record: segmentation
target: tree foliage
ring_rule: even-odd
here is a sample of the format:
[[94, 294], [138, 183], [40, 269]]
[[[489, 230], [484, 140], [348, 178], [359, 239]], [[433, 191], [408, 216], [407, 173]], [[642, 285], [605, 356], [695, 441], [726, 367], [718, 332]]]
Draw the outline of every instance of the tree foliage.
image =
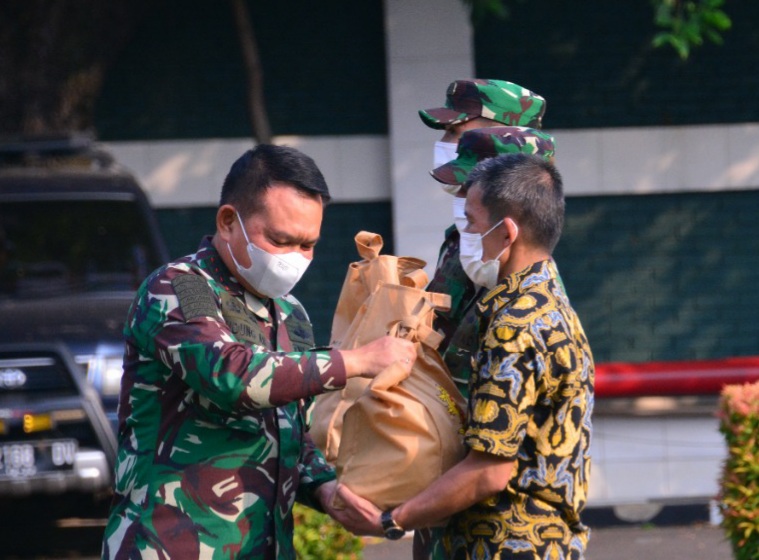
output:
[[[650, 0], [654, 11], [654, 23], [660, 30], [652, 39], [653, 47], [671, 46], [683, 60], [688, 58], [692, 48], [701, 46], [706, 38], [717, 44], [722, 44], [722, 34], [731, 28], [732, 23], [728, 15], [722, 10], [725, 0]], [[506, 19], [510, 14], [510, 6], [517, 2], [521, 2], [525, 0], [461, 0], [469, 7], [472, 24], [476, 26], [488, 15]]]
[[0, 120], [0, 132], [4, 135], [20, 135], [49, 134], [72, 130], [88, 130], [93, 128], [94, 104], [99, 94], [106, 69], [130, 36], [132, 27], [147, 4], [147, 0], [58, 0], [51, 2], [44, 0], [3, 0], [0, 4]]
[[653, 39], [654, 46], [670, 45], [683, 60], [688, 58], [691, 48], [702, 45], [705, 38], [717, 44], [722, 44], [722, 33], [728, 30], [731, 26], [731, 21], [727, 14], [721, 9], [725, 0], [651, 0], [655, 10], [655, 24], [662, 29]]

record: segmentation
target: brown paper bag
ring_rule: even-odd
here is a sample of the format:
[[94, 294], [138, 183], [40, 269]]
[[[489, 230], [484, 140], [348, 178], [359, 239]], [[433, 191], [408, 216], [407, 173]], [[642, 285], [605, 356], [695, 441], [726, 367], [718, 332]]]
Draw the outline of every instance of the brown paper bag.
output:
[[330, 340], [330, 345], [339, 348], [347, 348], [344, 343], [346, 333], [358, 315], [361, 307], [381, 282], [386, 283], [423, 287], [427, 282], [427, 277], [424, 271], [425, 261], [412, 257], [398, 257], [390, 255], [379, 255], [383, 245], [383, 238], [378, 234], [362, 231], [354, 237], [358, 253], [363, 260], [350, 264], [340, 294], [334, 315]]
[[[357, 314], [346, 335], [342, 348], [354, 349], [389, 333], [392, 327], [401, 318], [416, 314], [431, 332], [434, 309], [448, 309], [450, 302], [450, 295], [426, 292], [418, 287], [381, 283], [373, 292]], [[322, 394], [317, 397], [311, 414], [311, 437], [330, 463], [337, 459], [343, 422], [343, 416], [345, 412], [365, 390], [371, 380], [364, 378], [351, 378], [342, 390]]]
[[[358, 253], [364, 259], [350, 265], [343, 285], [334, 316], [331, 343], [336, 348], [351, 349], [356, 348], [387, 334], [392, 324], [405, 316], [410, 315], [419, 304], [419, 294], [426, 294], [421, 289], [428, 281], [423, 268], [426, 262], [412, 257], [398, 257], [378, 254], [383, 245], [381, 236], [368, 232], [359, 232], [355, 238]], [[322, 451], [328, 461], [333, 463], [337, 458], [344, 411], [358, 398], [371, 380], [362, 378], [351, 378], [342, 390], [326, 393], [317, 397], [310, 414], [310, 435], [315, 443]], [[430, 293], [426, 297], [434, 308], [445, 309], [450, 306], [450, 296]], [[431, 327], [433, 317], [431, 311], [426, 319]]]
[[345, 412], [336, 466], [339, 482], [383, 509], [393, 508], [418, 493], [464, 457], [463, 430], [465, 403], [435, 348], [443, 337], [425, 325], [422, 312], [408, 317], [399, 323], [401, 336], [417, 341], [418, 357], [410, 373], [401, 363], [395, 363], [379, 374]]

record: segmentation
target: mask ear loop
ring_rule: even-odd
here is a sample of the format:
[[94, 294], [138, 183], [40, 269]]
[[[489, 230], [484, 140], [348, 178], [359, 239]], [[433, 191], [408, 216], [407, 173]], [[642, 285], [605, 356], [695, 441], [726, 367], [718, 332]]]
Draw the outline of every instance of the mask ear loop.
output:
[[[517, 237], [519, 233], [519, 228], [515, 222], [510, 217], [506, 217], [501, 221], [504, 222], [509, 221], [514, 231], [514, 236], [513, 240], [509, 234], [508, 238], [509, 242], [507, 246], [502, 249], [502, 251], [492, 260], [498, 260], [503, 254], [506, 250], [512, 246]], [[504, 223], [508, 233], [510, 229], [507, 223]], [[496, 226], [500, 225], [500, 222], [490, 229], [491, 232]], [[483, 237], [489, 233], [488, 231]]]
[[[519, 227], [513, 219], [509, 217], [505, 217], [503, 220], [509, 222], [505, 223], [507, 232], [513, 229], [514, 234], [512, 239], [509, 235], [509, 245], [513, 245], [514, 241], [515, 241], [519, 234]], [[510, 222], [511, 227], [508, 226]]]
[[247, 233], [245, 229], [244, 224], [238, 210], [236, 209], [235, 208], [235, 212], [241, 227], [246, 243], [250, 244], [250, 241], [247, 235]]

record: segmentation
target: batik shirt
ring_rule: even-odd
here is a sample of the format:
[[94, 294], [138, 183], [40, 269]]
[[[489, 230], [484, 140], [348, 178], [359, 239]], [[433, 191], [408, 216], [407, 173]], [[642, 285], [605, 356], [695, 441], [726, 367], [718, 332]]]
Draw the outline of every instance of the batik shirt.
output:
[[445, 530], [444, 543], [450, 558], [574, 559], [582, 559], [589, 532], [579, 518], [586, 501], [590, 468], [589, 454], [594, 374], [592, 355], [582, 327], [565, 294], [553, 260], [545, 260], [508, 277], [485, 295], [478, 304], [480, 346], [476, 354], [471, 384], [465, 442], [469, 448], [515, 462], [513, 474], [504, 491], [454, 516]]
[[207, 237], [198, 252], [158, 269], [140, 286], [124, 329], [126, 345], [119, 411], [119, 449], [117, 458], [114, 502], [104, 535], [103, 558], [244, 559], [294, 559], [292, 506], [296, 499], [312, 506], [315, 488], [336, 477], [305, 431], [304, 400], [322, 392], [345, 386], [345, 367], [338, 352], [307, 350], [313, 345], [312, 329], [302, 308], [294, 299], [259, 299], [248, 293], [234, 280]]

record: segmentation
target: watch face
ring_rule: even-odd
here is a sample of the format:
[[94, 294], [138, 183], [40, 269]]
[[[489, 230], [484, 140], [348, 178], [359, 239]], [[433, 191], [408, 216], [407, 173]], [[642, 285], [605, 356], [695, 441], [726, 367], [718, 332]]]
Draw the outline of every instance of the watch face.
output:
[[403, 537], [406, 533], [402, 529], [393, 527], [385, 530], [385, 535], [387, 539], [392, 540], [397, 540]]
[[396, 524], [392, 518], [392, 512], [389, 510], [382, 513], [380, 519], [383, 529], [386, 538], [390, 540], [397, 540], [405, 535], [405, 531]]

